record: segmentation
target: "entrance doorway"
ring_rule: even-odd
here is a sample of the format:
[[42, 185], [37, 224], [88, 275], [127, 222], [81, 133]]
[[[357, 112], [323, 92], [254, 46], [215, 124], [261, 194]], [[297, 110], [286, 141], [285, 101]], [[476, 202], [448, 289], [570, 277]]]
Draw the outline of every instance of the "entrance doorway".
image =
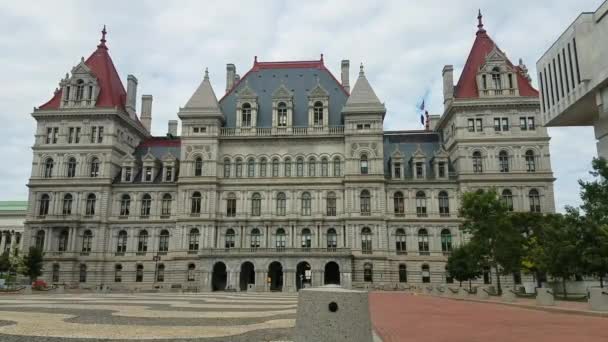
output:
[[330, 261], [332, 262], [328, 262], [325, 266], [324, 275], [324, 284], [327, 284], [325, 285], [331, 284], [340, 285], [340, 273], [339, 266], [336, 262]]
[[227, 281], [227, 276], [226, 265], [222, 262], [218, 262], [213, 266], [212, 279], [212, 291], [223, 291], [226, 289]]
[[240, 290], [243, 291], [247, 291], [248, 285], [249, 284], [255, 284], [255, 272], [254, 265], [250, 262], [245, 262], [241, 265], [240, 276]]
[[283, 283], [283, 271], [282, 266], [279, 262], [275, 261], [269, 265], [268, 274], [268, 279], [269, 283], [270, 291], [282, 291]]
[[301, 262], [297, 265], [296, 272], [296, 289], [298, 290], [305, 287], [310, 287], [312, 278], [311, 265], [307, 262]]

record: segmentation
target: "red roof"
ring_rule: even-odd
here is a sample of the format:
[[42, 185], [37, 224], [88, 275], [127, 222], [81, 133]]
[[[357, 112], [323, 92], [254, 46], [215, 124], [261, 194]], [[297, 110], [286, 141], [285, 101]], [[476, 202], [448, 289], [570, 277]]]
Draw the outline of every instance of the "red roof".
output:
[[181, 139], [177, 138], [159, 137], [151, 137], [141, 142], [138, 147], [180, 147], [181, 145]]
[[[495, 43], [489, 36], [483, 27], [480, 13], [478, 29], [475, 40], [460, 77], [454, 91], [454, 98], [475, 98], [479, 97], [476, 79], [478, 70], [485, 62], [485, 58], [495, 47], [500, 50]], [[534, 89], [528, 80], [522, 76], [520, 66], [515, 66], [507, 59], [508, 65], [516, 69], [517, 82], [520, 96], [537, 97], [539, 96], [538, 90]]]
[[[85, 62], [92, 72], [97, 78], [100, 91], [96, 103], [96, 107], [118, 107], [125, 108], [126, 92], [111, 58], [108, 52], [105, 37], [106, 32], [104, 27], [102, 34], [102, 38], [97, 48]], [[60, 105], [62, 90], [55, 92], [53, 98], [46, 103], [40, 106], [40, 109], [58, 109]]]

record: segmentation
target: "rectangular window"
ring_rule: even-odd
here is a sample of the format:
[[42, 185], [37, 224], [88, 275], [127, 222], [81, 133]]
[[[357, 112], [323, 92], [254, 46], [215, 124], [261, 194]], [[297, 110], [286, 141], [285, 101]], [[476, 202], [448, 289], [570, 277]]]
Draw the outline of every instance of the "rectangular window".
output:
[[80, 127], [76, 127], [74, 139], [74, 143], [78, 144], [80, 141], [80, 135], [81, 129]]
[[236, 199], [227, 199], [227, 209], [226, 216], [229, 217], [235, 217], [236, 215]]
[[327, 216], [336, 216], [336, 198], [334, 197], [331, 197], [327, 198]]
[[362, 130], [363, 128], [363, 124], [357, 124], [356, 128], [358, 129], [356, 130]]
[[104, 128], [103, 126], [99, 126], [98, 129], [97, 143], [102, 143], [103, 139], [103, 134]]
[[125, 167], [125, 181], [129, 182], [131, 181], [132, 173], [132, 168], [130, 167]]
[[446, 176], [445, 163], [446, 162], [440, 162], [438, 165], [438, 174], [439, 178], [444, 178]]
[[152, 167], [147, 167], [145, 168], [144, 177], [145, 175], [144, 181], [149, 182], [153, 181], [152, 180]]
[[171, 166], [167, 166], [166, 169], [165, 177], [165, 181], [169, 182], [173, 180], [173, 168]]
[[501, 119], [499, 118], [494, 118], [494, 130], [497, 131], [501, 131]]
[[526, 131], [528, 129], [526, 117], [520, 117], [520, 128], [522, 131]]
[[74, 142], [75, 127], [69, 127], [68, 142], [70, 144]]
[[509, 131], [509, 119], [507, 118], [502, 118], [502, 131]]
[[416, 172], [416, 178], [424, 178], [423, 171], [423, 163], [419, 162], [417, 162], [415, 166]]
[[473, 119], [468, 119], [468, 131], [470, 132], [474, 132], [475, 130], [475, 120]]
[[46, 144], [51, 144], [52, 140], [52, 136], [53, 128], [47, 128]]
[[94, 126], [92, 127], [91, 128], [91, 132], [90, 141], [91, 143], [95, 143], [97, 134], [97, 128], [98, 127]]
[[534, 117], [528, 117], [528, 129], [531, 130], [535, 130], [535, 121]]
[[477, 118], [479, 119], [476, 119], [476, 131], [478, 132], [482, 132], [483, 130], [483, 122], [481, 118]]
[[400, 179], [401, 177], [401, 164], [399, 163], [395, 163], [394, 166], [394, 172], [395, 178]]

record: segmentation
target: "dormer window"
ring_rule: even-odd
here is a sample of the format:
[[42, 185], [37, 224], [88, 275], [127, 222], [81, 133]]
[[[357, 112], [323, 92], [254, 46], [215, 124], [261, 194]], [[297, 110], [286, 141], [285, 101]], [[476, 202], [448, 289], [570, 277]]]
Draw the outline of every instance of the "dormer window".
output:
[[498, 67], [494, 67], [492, 71], [492, 81], [495, 89], [497, 90], [502, 89], [501, 77], [500, 70]]
[[315, 126], [319, 126], [323, 125], [323, 105], [320, 101], [316, 101], [314, 105], [313, 110], [314, 120], [314, 124]]
[[152, 167], [145, 167], [144, 172], [144, 181], [146, 182], [150, 182], [152, 181], [153, 173]]
[[242, 118], [242, 127], [251, 127], [251, 105], [248, 103], [244, 103], [242, 106], [241, 114]]
[[446, 176], [446, 163], [444, 162], [439, 162], [438, 165], [438, 178], [445, 178]]
[[124, 179], [126, 182], [130, 182], [132, 178], [132, 167], [125, 167], [124, 172]]
[[171, 166], [167, 166], [165, 169], [165, 180], [166, 182], [170, 182], [173, 181], [173, 167]]
[[84, 96], [84, 82], [82, 79], [78, 79], [76, 83], [77, 84], [76, 89], [76, 96], [75, 101], [79, 101], [83, 100]]
[[280, 102], [277, 107], [278, 123], [277, 127], [286, 127], [287, 125], [287, 106], [284, 102]]
[[418, 162], [414, 164], [416, 165], [415, 166], [416, 178], [423, 178], [423, 164], [422, 162]]

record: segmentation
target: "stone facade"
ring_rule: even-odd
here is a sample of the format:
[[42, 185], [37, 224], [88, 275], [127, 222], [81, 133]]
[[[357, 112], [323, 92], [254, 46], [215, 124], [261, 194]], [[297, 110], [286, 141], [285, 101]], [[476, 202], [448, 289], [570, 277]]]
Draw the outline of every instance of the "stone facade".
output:
[[18, 254], [22, 248], [25, 215], [27, 207], [27, 201], [0, 201], [0, 253], [10, 252], [8, 253]]
[[[337, 283], [347, 288], [394, 288], [411, 284], [452, 282], [444, 269], [449, 252], [467, 238], [459, 231], [458, 202], [463, 191], [495, 187], [516, 210], [554, 212], [553, 181], [549, 155], [549, 138], [544, 127], [535, 124], [540, 110], [537, 94], [523, 74], [493, 43], [481, 27], [458, 85], [454, 86], [451, 66], [444, 69], [445, 114], [430, 117], [427, 131], [383, 131], [383, 120], [389, 113], [369, 84], [362, 65], [351, 92], [347, 61], [341, 62], [341, 83], [326, 68], [323, 60], [289, 62], [257, 62], [241, 79], [233, 64], [228, 64], [226, 94], [218, 101], [207, 75], [178, 114], [181, 121], [181, 136], [176, 136], [175, 127], [164, 137], [151, 137], [152, 97], [144, 94], [140, 117], [135, 112], [136, 78], [129, 75], [126, 92], [109, 55], [104, 36], [96, 51], [63, 79], [51, 100], [33, 111], [37, 121], [24, 246], [36, 245], [44, 249], [46, 258], [43, 278], [52, 283], [68, 283], [88, 288], [102, 284], [115, 288], [180, 288], [204, 291], [225, 289], [266, 291], [271, 290], [293, 291], [301, 287]], [[492, 92], [481, 86], [486, 77], [493, 80]], [[508, 275], [506, 283], [515, 281]]]

